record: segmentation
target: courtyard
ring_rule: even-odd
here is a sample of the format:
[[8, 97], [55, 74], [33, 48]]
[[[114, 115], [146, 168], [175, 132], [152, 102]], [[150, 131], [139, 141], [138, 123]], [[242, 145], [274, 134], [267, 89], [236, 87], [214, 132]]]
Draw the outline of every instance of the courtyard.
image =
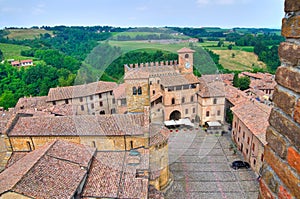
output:
[[231, 140], [229, 133], [222, 136], [218, 136], [207, 134], [201, 130], [192, 130], [182, 129], [180, 130], [174, 130], [169, 141], [169, 162], [174, 181], [170, 187], [165, 192], [165, 198], [170, 199], [180, 198], [197, 199], [201, 198], [205, 199], [209, 198], [214, 199], [226, 198], [231, 199], [257, 199], [259, 186], [255, 173], [250, 169], [241, 169], [235, 170], [230, 167], [230, 164], [235, 160], [244, 160], [239, 152], [239, 151], [235, 154], [233, 149], [230, 148]]

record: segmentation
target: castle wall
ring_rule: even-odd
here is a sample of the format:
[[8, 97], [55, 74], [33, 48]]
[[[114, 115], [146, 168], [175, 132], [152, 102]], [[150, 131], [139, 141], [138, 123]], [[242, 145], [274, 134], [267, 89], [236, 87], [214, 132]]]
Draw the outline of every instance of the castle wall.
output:
[[[146, 106], [150, 106], [150, 105], [149, 84], [148, 79], [139, 79], [135, 80], [125, 80], [126, 86], [126, 92], [127, 106], [128, 112], [134, 112], [132, 113], [142, 112], [144, 111], [144, 107]], [[141, 94], [137, 93], [136, 95], [133, 95], [133, 90], [134, 86], [137, 90], [140, 86], [142, 90], [142, 92]]]
[[300, 0], [285, 0], [285, 9], [286, 15], [282, 22], [282, 35], [286, 38], [286, 42], [281, 43], [279, 50], [279, 54], [282, 66], [277, 69], [275, 78], [278, 85], [275, 90], [273, 97], [274, 107], [269, 118], [270, 126], [267, 131], [266, 137], [268, 144], [264, 151], [265, 162], [262, 168], [262, 180], [260, 180], [260, 193], [259, 198], [300, 198], [300, 125], [300, 44]]

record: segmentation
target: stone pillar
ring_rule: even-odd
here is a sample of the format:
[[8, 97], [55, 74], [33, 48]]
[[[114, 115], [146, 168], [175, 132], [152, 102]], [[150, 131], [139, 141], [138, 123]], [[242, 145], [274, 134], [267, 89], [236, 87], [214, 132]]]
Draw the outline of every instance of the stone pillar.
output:
[[276, 81], [278, 85], [275, 90], [273, 100], [275, 105], [269, 118], [270, 126], [267, 131], [266, 136], [268, 144], [265, 149], [264, 153], [265, 161], [261, 170], [260, 191], [259, 198], [300, 198], [300, 0], [285, 0], [285, 9], [286, 15], [282, 22], [282, 35], [287, 39], [279, 46], [279, 53], [281, 64], [276, 73]]

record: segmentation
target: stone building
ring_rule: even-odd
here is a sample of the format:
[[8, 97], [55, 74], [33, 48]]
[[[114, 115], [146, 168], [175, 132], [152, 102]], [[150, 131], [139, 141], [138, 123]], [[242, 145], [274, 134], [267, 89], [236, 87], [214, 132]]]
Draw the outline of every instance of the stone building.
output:
[[[210, 82], [201, 84], [199, 79], [193, 74], [193, 50], [187, 48], [183, 48], [178, 51], [178, 61], [173, 61], [139, 64], [124, 65], [125, 75], [126, 95], [128, 112], [139, 112], [138, 107], [146, 106], [150, 105], [151, 109], [151, 122], [162, 122], [168, 120], [178, 120], [184, 118], [189, 118], [193, 123], [198, 115], [203, 125], [206, 121], [220, 121], [222, 124], [224, 120], [224, 95], [225, 90], [222, 91], [223, 84], [220, 80], [219, 83], [214, 83]], [[209, 107], [213, 110], [209, 117], [203, 116], [204, 109]], [[215, 103], [214, 104], [216, 98], [221, 98]], [[220, 106], [215, 110], [216, 104]], [[217, 95], [216, 90], [220, 90]]]
[[76, 115], [90, 114], [91, 115], [102, 114], [100, 115], [109, 114], [113, 114], [117, 113], [117, 105], [116, 100], [114, 96], [113, 91], [117, 86], [117, 84], [113, 82], [106, 82], [101, 81], [88, 84], [74, 86], [64, 87], [51, 88], [48, 93], [47, 102], [53, 105], [66, 105], [70, 104], [72, 106], [73, 114]]
[[264, 148], [267, 144], [266, 139], [266, 130], [269, 125], [268, 119], [271, 111], [271, 107], [267, 105], [254, 101], [248, 101], [235, 106], [231, 109], [233, 113], [232, 134], [232, 139], [235, 143], [243, 155], [245, 160], [248, 161], [254, 171], [259, 174], [260, 169], [264, 160]]
[[274, 198], [300, 198], [300, 112], [300, 72], [299, 68], [300, 62], [300, 0], [285, 0], [285, 10], [286, 14], [282, 21], [282, 35], [287, 39], [279, 46], [279, 55], [282, 66], [277, 69], [275, 79], [278, 84], [273, 95], [273, 99], [275, 106], [272, 111], [269, 120], [270, 126], [267, 130], [266, 139], [268, 143], [264, 153], [265, 161], [261, 173], [262, 177], [260, 181], [260, 193], [259, 198], [271, 199]]

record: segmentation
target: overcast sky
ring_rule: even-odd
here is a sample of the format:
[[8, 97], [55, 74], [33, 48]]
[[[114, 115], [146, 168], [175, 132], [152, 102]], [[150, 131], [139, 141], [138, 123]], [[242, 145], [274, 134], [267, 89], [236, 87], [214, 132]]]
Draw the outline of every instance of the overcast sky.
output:
[[85, 26], [100, 25], [105, 25], [127, 27], [143, 27], [147, 26], [156, 27], [170, 26], [191, 27], [205, 27], [203, 26], [230, 28], [237, 27], [254, 27], [277, 28], [281, 28], [281, 20], [284, 15], [283, 8], [284, 4], [284, 0], [0, 0], [0, 28], [9, 27], [26, 27], [48, 25], [48, 26], [61, 25], [81, 25]]

